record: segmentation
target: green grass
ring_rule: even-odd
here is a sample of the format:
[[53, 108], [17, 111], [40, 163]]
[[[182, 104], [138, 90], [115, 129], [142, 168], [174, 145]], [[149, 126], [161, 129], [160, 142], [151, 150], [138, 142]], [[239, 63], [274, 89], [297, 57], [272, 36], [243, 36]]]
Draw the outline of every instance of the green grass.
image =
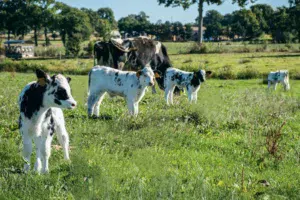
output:
[[[77, 109], [64, 111], [72, 148], [71, 153], [71, 163], [65, 162], [61, 151], [52, 149], [50, 161], [50, 174], [42, 176], [33, 173], [25, 174], [19, 173], [24, 163], [21, 156], [21, 138], [17, 129], [18, 110], [17, 105], [17, 97], [23, 87], [35, 78], [33, 74], [7, 73], [0, 73], [0, 144], [0, 199], [257, 199], [300, 199], [300, 160], [299, 125], [300, 115], [299, 108], [300, 86], [299, 81], [291, 81], [291, 91], [285, 93], [280, 86], [276, 92], [268, 92], [260, 79], [239, 81], [235, 80], [208, 80], [199, 91], [198, 103], [194, 105], [188, 104], [186, 94], [175, 98], [175, 105], [169, 108], [165, 104], [162, 91], [153, 96], [149, 90], [140, 104], [140, 115], [136, 118], [128, 117], [124, 99], [106, 97], [100, 111], [101, 115], [111, 117], [111, 119], [88, 119], [85, 106], [87, 94], [87, 76], [72, 76], [71, 84], [74, 98], [79, 102]], [[272, 155], [267, 151], [266, 138], [272, 139], [272, 134], [283, 122], [287, 122], [282, 130], [277, 151]], [[266, 179], [271, 185], [266, 187], [257, 182]], [[56, 139], [52, 144], [57, 144]]]
[[200, 50], [198, 46], [197, 46], [195, 42], [164, 42], [163, 44], [166, 46], [170, 55], [179, 54], [187, 54], [193, 51], [197, 53], [244, 53], [267, 52], [300, 52], [300, 45], [296, 43], [294, 44], [249, 44], [249, 42], [204, 42], [204, 48]]

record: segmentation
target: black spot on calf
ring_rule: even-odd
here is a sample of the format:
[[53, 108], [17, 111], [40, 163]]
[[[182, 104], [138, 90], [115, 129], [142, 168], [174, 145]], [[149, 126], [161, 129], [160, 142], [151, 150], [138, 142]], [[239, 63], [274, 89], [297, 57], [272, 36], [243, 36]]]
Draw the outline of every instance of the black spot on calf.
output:
[[69, 99], [69, 97], [65, 89], [61, 87], [58, 87], [58, 88], [54, 95], [57, 100], [65, 100]]
[[23, 96], [22, 95], [21, 103], [20, 108], [21, 106], [21, 112], [23, 112], [25, 116], [26, 117], [30, 120], [34, 113], [39, 111], [42, 106], [43, 108], [43, 97], [46, 90], [46, 86], [41, 86], [37, 84], [32, 84], [28, 90], [26, 91], [25, 92]]
[[51, 136], [54, 134], [55, 130], [55, 124], [54, 119], [53, 117], [51, 108], [47, 110], [45, 118], [47, 120], [49, 118], [50, 118], [50, 122], [47, 127], [47, 129], [48, 129]]

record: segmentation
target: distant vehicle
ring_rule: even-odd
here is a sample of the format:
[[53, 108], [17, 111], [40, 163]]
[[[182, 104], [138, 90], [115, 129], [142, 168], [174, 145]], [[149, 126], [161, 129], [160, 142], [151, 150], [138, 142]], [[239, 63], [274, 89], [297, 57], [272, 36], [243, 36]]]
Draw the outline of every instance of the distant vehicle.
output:
[[5, 46], [5, 56], [9, 58], [19, 59], [24, 58], [29, 58], [34, 57], [34, 46], [26, 44], [24, 40], [11, 40], [4, 42]]

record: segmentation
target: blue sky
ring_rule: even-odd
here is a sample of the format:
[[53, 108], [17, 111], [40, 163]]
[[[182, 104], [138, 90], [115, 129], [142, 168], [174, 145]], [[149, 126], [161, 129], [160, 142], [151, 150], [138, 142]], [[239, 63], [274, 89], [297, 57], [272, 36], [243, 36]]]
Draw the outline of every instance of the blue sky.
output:
[[[163, 21], [169, 20], [170, 21], [179, 21], [183, 23], [194, 22], [197, 15], [197, 6], [195, 5], [184, 11], [181, 7], [175, 8], [167, 8], [162, 5], [160, 6], [158, 5], [157, 0], [58, 0], [72, 6], [80, 8], [83, 7], [90, 8], [94, 10], [103, 7], [110, 7], [114, 12], [115, 16], [117, 20], [130, 14], [137, 14], [141, 11], [143, 11], [148, 15], [151, 22], [156, 22], [161, 19]], [[236, 5], [233, 5], [231, 0], [226, 0], [221, 6], [210, 5], [210, 6], [205, 5], [204, 12], [211, 9], [215, 9], [224, 14], [229, 13], [240, 8]], [[257, 3], [265, 3], [273, 6], [274, 8], [282, 5], [288, 6], [288, 0], [257, 0], [256, 4]], [[251, 6], [249, 4], [247, 7]]]

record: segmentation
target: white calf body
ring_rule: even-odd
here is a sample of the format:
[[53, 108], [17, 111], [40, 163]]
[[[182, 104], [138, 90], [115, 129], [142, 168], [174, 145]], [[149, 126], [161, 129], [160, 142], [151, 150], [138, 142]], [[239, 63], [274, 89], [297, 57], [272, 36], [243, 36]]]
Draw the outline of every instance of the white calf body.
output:
[[146, 86], [153, 86], [155, 79], [153, 71], [150, 67], [146, 67], [141, 70], [137, 72], [122, 71], [108, 67], [102, 66], [96, 66], [89, 72], [89, 85], [88, 108], [88, 115], [90, 116], [94, 115], [99, 117], [99, 111], [100, 105], [106, 93], [108, 93], [112, 96], [121, 96], [125, 98], [127, 102], [128, 109], [130, 114], [136, 116], [138, 113], [138, 104], [145, 94]]
[[[188, 72], [184, 71], [174, 68], [168, 68], [166, 72], [165, 77], [164, 83], [165, 85], [165, 98], [167, 105], [172, 104], [173, 104], [173, 93], [176, 86], [180, 88], [186, 88], [188, 96], [189, 101], [192, 102], [196, 102], [197, 100], [197, 94], [200, 88], [201, 83], [205, 81], [206, 72], [203, 70], [201, 70], [197, 72]], [[210, 70], [208, 73], [211, 74]]]
[[65, 127], [65, 121], [61, 108], [65, 108], [72, 109], [76, 107], [76, 102], [71, 95], [69, 84], [67, 79], [61, 75], [54, 76], [51, 78], [47, 75], [41, 78], [42, 71], [38, 71], [38, 75], [39, 81], [30, 83], [23, 89], [19, 97], [20, 116], [19, 119], [19, 127], [23, 142], [23, 157], [25, 161], [24, 170], [26, 173], [30, 168], [30, 159], [32, 151], [32, 141], [33, 139], [36, 147], [36, 156], [35, 171], [45, 173], [49, 171], [49, 159], [51, 151], [51, 144], [54, 132], [56, 132], [60, 143], [63, 149], [65, 159], [69, 160], [69, 137]]
[[290, 89], [289, 78], [289, 74], [287, 70], [281, 70], [274, 72], [270, 72], [268, 76], [268, 88], [269, 90], [272, 84], [274, 86], [274, 90], [276, 90], [277, 84], [280, 83], [282, 84], [285, 90], [289, 90]]

